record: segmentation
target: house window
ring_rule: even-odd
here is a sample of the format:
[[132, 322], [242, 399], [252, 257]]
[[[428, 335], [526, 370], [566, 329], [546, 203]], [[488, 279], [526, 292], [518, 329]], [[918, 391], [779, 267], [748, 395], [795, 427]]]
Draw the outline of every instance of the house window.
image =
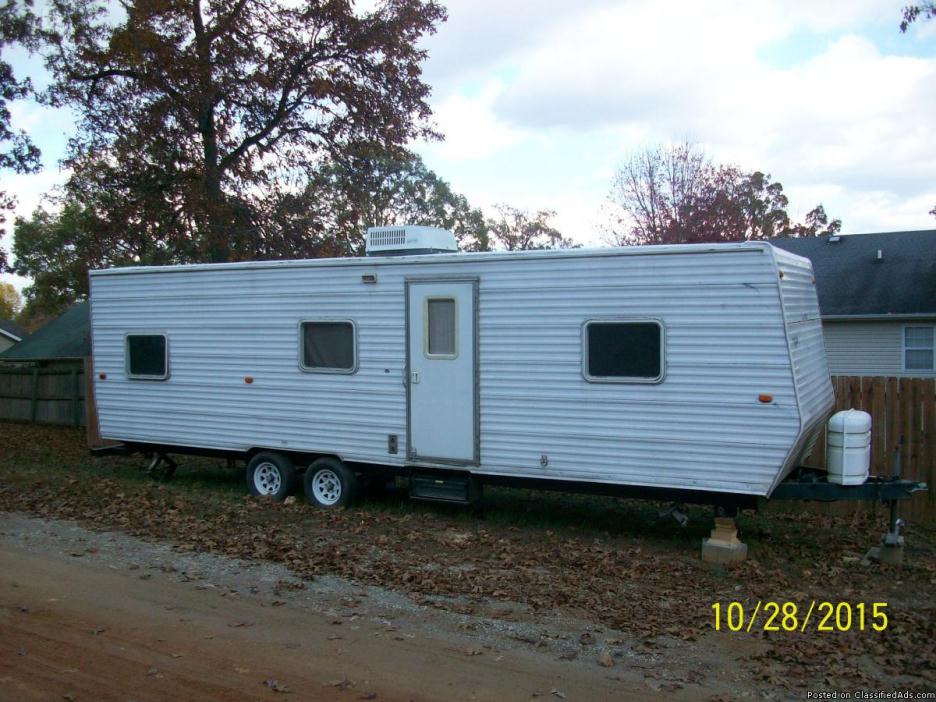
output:
[[166, 334], [127, 334], [126, 339], [126, 367], [127, 377], [133, 379], [158, 380], [165, 380], [168, 376], [168, 343]]
[[905, 326], [904, 331], [904, 371], [934, 371], [934, 346], [936, 346], [936, 326]]
[[452, 298], [427, 298], [425, 312], [426, 326], [426, 357], [452, 359], [457, 357], [456, 330], [456, 301]]
[[593, 382], [659, 382], [663, 376], [664, 333], [662, 324], [655, 320], [622, 320], [618, 321], [589, 321], [585, 323], [583, 333], [583, 373], [586, 379]]
[[302, 370], [313, 372], [344, 373], [353, 373], [357, 370], [356, 355], [356, 336], [354, 323], [350, 321], [307, 321], [300, 324], [300, 354]]

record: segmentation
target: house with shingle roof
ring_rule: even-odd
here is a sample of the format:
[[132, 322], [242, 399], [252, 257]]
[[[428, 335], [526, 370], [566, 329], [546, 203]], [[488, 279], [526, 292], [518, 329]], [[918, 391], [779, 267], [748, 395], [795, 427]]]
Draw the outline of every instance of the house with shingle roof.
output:
[[16, 346], [0, 353], [0, 362], [22, 362], [43, 363], [69, 361], [81, 361], [90, 355], [91, 344], [90, 337], [89, 303], [85, 301], [75, 303], [58, 317], [50, 321]]
[[8, 320], [0, 320], [0, 353], [8, 349], [29, 337], [28, 332], [13, 322]]
[[813, 261], [829, 367], [832, 375], [864, 376], [936, 377], [936, 229], [772, 240], [772, 244]]

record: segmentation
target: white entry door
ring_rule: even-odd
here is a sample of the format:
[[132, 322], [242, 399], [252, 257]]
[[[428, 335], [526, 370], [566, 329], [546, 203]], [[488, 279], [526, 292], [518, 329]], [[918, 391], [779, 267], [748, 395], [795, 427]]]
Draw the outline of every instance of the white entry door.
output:
[[476, 353], [475, 334], [475, 281], [443, 281], [421, 282], [410, 281], [408, 285], [408, 356], [409, 458], [421, 460], [471, 464], [477, 462], [477, 414], [475, 384]]

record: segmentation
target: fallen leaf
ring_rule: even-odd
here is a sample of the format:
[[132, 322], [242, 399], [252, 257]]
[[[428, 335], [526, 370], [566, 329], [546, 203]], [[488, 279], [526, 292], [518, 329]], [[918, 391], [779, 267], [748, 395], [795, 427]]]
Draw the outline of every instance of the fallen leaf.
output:
[[483, 651], [479, 649], [475, 648], [469, 648], [465, 650], [465, 655], [470, 656], [475, 656], [482, 655]]
[[602, 649], [599, 653], [597, 657], [597, 663], [603, 667], [613, 667], [615, 663], [611, 655], [607, 649]]
[[554, 688], [549, 691], [552, 695], [561, 699], [565, 699], [567, 695], [563, 692], [555, 688]]

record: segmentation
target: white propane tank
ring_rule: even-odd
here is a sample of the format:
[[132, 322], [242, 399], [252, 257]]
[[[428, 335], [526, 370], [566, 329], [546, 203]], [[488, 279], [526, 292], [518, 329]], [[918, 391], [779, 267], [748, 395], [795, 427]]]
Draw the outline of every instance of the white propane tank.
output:
[[828, 420], [827, 443], [827, 466], [829, 482], [844, 485], [857, 485], [865, 482], [869, 476], [870, 454], [871, 416], [867, 413], [859, 410], [850, 409], [836, 413]]

